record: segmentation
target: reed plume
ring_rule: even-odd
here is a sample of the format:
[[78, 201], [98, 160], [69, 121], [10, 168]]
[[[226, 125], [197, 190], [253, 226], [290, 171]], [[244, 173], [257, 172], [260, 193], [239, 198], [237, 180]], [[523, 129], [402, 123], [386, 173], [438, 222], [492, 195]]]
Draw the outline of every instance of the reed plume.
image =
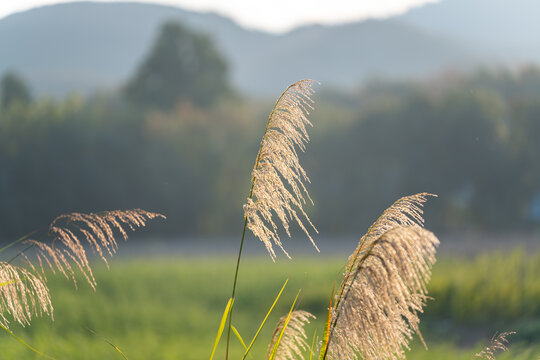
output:
[[290, 237], [289, 223], [294, 220], [308, 237], [315, 248], [318, 249], [307, 228], [316, 229], [303, 209], [306, 199], [313, 203], [304, 184], [310, 181], [305, 171], [299, 162], [297, 150], [304, 151], [309, 138], [306, 126], [313, 126], [307, 118], [308, 110], [312, 108], [313, 80], [301, 80], [289, 86], [277, 101], [269, 117], [252, 174], [252, 186], [250, 194], [244, 207], [244, 212], [248, 227], [257, 238], [263, 242], [273, 261], [276, 256], [273, 244], [277, 246], [288, 256], [278, 234], [278, 223], [280, 223], [288, 236]]
[[511, 335], [515, 334], [515, 332], [504, 332], [499, 334], [495, 334], [490, 341], [490, 345], [485, 347], [483, 350], [476, 354], [475, 353], [475, 358], [479, 358], [487, 360], [496, 360], [495, 354], [498, 352], [503, 352], [507, 350], [508, 341], [507, 337]]
[[80, 270], [90, 285], [95, 289], [96, 281], [93, 275], [82, 239], [84, 239], [90, 248], [99, 255], [108, 266], [106, 255], [111, 256], [116, 252], [118, 245], [115, 236], [115, 231], [121, 234], [124, 240], [128, 240], [126, 230], [133, 230], [145, 226], [147, 221], [158, 217], [165, 218], [163, 215], [139, 209], [123, 211], [119, 210], [88, 214], [80, 213], [73, 213], [60, 215], [50, 224], [48, 232], [49, 238], [47, 242], [32, 240], [24, 241], [36, 248], [36, 255], [42, 272], [44, 275], [44, 263], [53, 271], [57, 270], [67, 277], [72, 279], [76, 285], [74, 266]]
[[407, 226], [414, 225], [423, 226], [424, 222], [422, 208], [428, 197], [436, 197], [436, 195], [427, 193], [421, 193], [403, 197], [394, 202], [391, 206], [384, 211], [381, 215], [370, 227], [365, 235], [361, 238], [357, 247], [353, 253], [349, 257], [346, 268], [351, 269], [357, 265], [360, 253], [370, 246], [371, 243], [386, 232], [398, 226]]
[[337, 295], [334, 307], [337, 311], [341, 301], [345, 296], [352, 283], [353, 279], [356, 275], [359, 262], [362, 258], [362, 254], [371, 246], [373, 242], [386, 232], [398, 226], [410, 226], [417, 225], [422, 227], [424, 223], [422, 206], [426, 202], [428, 197], [437, 195], [426, 193], [420, 193], [400, 198], [396, 201], [380, 215], [378, 219], [374, 222], [360, 240], [356, 249], [349, 257], [345, 269], [344, 277]]
[[308, 312], [300, 310], [296, 310], [291, 312], [290, 316], [288, 315], [281, 317], [277, 324], [267, 351], [266, 360], [271, 359], [276, 344], [278, 344], [274, 357], [275, 360], [304, 360], [303, 353], [309, 349], [307, 342], [306, 343], [307, 338], [304, 326], [310, 322], [310, 318], [315, 318], [315, 316]]
[[[297, 82], [289, 86], [278, 99], [269, 116], [252, 173], [250, 193], [244, 206], [244, 223], [236, 265], [231, 297], [235, 298], [236, 287], [246, 228], [250, 230], [265, 246], [272, 260], [276, 257], [273, 244], [277, 246], [289, 257], [283, 246], [278, 233], [278, 223], [280, 223], [290, 238], [289, 222], [294, 221], [304, 232], [318, 252], [319, 250], [305, 225], [304, 220], [316, 233], [317, 230], [303, 209], [307, 199], [312, 203], [304, 183], [309, 182], [309, 178], [299, 162], [297, 149], [304, 151], [309, 138], [306, 126], [313, 126], [307, 118], [308, 110], [312, 108], [313, 80], [306, 79]], [[231, 306], [228, 323], [226, 350], [225, 360], [228, 360], [232, 318], [234, 307]]]
[[9, 321], [6, 315], [10, 315], [13, 320], [24, 326], [29, 324], [31, 319], [34, 314], [40, 315], [44, 313], [48, 315], [52, 316], [53, 312], [49, 291], [43, 279], [39, 276], [23, 268], [4, 262], [0, 262], [0, 315], [1, 323], [6, 327]]
[[435, 254], [438, 241], [434, 235], [421, 227], [423, 223], [421, 206], [430, 194], [423, 193], [400, 199], [384, 212], [361, 239], [357, 248], [349, 258], [343, 280], [331, 311], [331, 319], [329, 323], [327, 344], [323, 348], [324, 358], [344, 360], [361, 358], [365, 360], [378, 359], [404, 359], [404, 350], [415, 333], [421, 337], [418, 327], [419, 322], [418, 313], [422, 312], [427, 296], [426, 285], [430, 278], [431, 268], [435, 260]]
[[112, 256], [116, 252], [118, 245], [115, 239], [115, 231], [120, 233], [124, 239], [128, 239], [126, 230], [133, 230], [146, 225], [147, 221], [164, 215], [137, 209], [124, 211], [119, 210], [88, 214], [76, 213], [60, 215], [49, 225], [47, 241], [39, 241], [30, 239], [23, 242], [35, 249], [38, 264], [37, 268], [23, 251], [12, 259], [13, 260], [22, 254], [28, 269], [14, 265], [9, 262], [0, 262], [0, 323], [6, 327], [9, 321], [6, 315], [10, 315], [14, 320], [24, 326], [29, 324], [33, 315], [48, 315], [53, 316], [53, 308], [46, 282], [44, 264], [48, 265], [53, 271], [58, 270], [67, 277], [71, 277], [76, 284], [73, 263], [78, 267], [95, 290], [96, 283], [81, 239], [85, 239], [90, 248], [97, 253], [107, 264], [106, 255]]

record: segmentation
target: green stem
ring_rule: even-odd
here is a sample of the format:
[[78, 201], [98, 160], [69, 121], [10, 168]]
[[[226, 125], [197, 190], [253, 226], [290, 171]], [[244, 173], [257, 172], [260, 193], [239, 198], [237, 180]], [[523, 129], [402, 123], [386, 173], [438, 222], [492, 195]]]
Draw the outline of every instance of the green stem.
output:
[[18, 341], [35, 353], [43, 357], [45, 357], [52, 360], [56, 360], [54, 358], [34, 348], [17, 336], [4, 325], [0, 322], [0, 328], [2, 329]]
[[[235, 275], [233, 285], [231, 298], [234, 300], [237, 281], [239, 269], [240, 262], [243, 246], [247, 224], [247, 217], [245, 217], [245, 220], [238, 255], [235, 272]], [[234, 305], [233, 303], [230, 310], [228, 322], [227, 340], [226, 347], [226, 360], [228, 360], [229, 348], [230, 340], [230, 336], [232, 324], [232, 316]]]
[[[245, 218], [239, 250], [238, 254], [233, 285], [231, 298], [234, 300], [237, 281], [241, 257], [245, 235], [247, 226], [248, 219], [246, 215]], [[229, 349], [231, 328], [232, 326], [232, 315], [234, 307], [234, 301], [231, 306], [228, 323], [227, 337], [226, 350], [226, 360], [228, 360]], [[266, 135], [270, 121], [271, 116], [267, 123], [263, 137], [263, 141], [261, 142], [255, 165], [256, 169], [259, 163], [261, 150], [265, 135]], [[252, 199], [255, 181], [253, 177], [251, 181], [251, 186], [250, 193], [248, 199]]]
[[12, 242], [5, 246], [0, 249], [0, 253], [3, 252], [9, 248], [21, 242], [38, 232], [40, 230], [36, 230], [32, 232], [27, 234]]

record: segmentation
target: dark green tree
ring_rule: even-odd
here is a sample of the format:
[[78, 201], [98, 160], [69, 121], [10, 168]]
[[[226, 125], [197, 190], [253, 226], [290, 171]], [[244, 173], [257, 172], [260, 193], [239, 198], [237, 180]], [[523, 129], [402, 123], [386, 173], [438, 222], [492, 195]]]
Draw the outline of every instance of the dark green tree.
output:
[[23, 78], [16, 74], [12, 72], [7, 72], [2, 78], [0, 82], [0, 89], [1, 103], [2, 107], [7, 108], [11, 103], [15, 102], [19, 102], [25, 104], [29, 103], [31, 101], [31, 97], [30, 92], [27, 85]]
[[191, 31], [179, 23], [170, 22], [164, 24], [156, 41], [151, 51], [125, 89], [128, 99], [142, 105], [165, 109], [173, 107], [176, 102], [183, 100], [188, 100], [202, 106], [209, 105], [229, 90], [227, 78], [227, 64], [208, 36]]

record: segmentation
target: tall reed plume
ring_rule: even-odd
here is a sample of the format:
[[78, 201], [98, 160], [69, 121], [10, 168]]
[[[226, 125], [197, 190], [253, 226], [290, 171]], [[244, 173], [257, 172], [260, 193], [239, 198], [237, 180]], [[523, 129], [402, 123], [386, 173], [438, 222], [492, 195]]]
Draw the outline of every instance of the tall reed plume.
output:
[[301, 80], [289, 86], [276, 103], [269, 117], [252, 174], [252, 188], [244, 208], [244, 213], [247, 220], [247, 226], [264, 244], [273, 260], [276, 256], [273, 245], [277, 246], [289, 257], [283, 246], [278, 233], [278, 222], [290, 238], [289, 222], [294, 221], [308, 237], [315, 248], [318, 249], [307, 228], [316, 229], [303, 209], [306, 199], [312, 203], [304, 183], [310, 181], [305, 171], [299, 162], [297, 150], [304, 151], [309, 138], [306, 126], [313, 126], [307, 118], [308, 111], [311, 107], [314, 80]]
[[[316, 233], [317, 230], [303, 209], [306, 199], [312, 203], [304, 183], [310, 181], [298, 158], [298, 150], [304, 151], [309, 138], [306, 126], [313, 126], [307, 118], [308, 111], [312, 108], [313, 80], [306, 79], [297, 82], [289, 86], [278, 99], [269, 116], [252, 173], [251, 182], [251, 187], [247, 201], [244, 205], [244, 225], [241, 238], [231, 295], [231, 299], [235, 298], [236, 286], [246, 229], [250, 230], [265, 246], [273, 261], [276, 256], [273, 245], [277, 246], [289, 257], [281, 242], [278, 232], [278, 226], [280, 222], [286, 233], [290, 237], [289, 222], [294, 221], [308, 237], [315, 248], [319, 251], [308, 230], [310, 226]], [[232, 324], [233, 305], [229, 313], [225, 359], [228, 360], [230, 339]]]

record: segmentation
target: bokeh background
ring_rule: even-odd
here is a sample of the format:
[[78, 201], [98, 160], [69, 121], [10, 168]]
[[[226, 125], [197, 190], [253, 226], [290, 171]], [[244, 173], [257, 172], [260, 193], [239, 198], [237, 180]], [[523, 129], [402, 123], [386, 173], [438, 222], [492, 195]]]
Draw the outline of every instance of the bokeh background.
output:
[[[317, 255], [305, 237], [297, 232], [285, 242], [294, 260], [280, 259], [276, 265], [266, 258], [264, 246], [250, 237], [237, 305], [239, 328], [249, 338], [286, 277], [291, 276], [290, 296], [301, 286], [305, 292], [301, 305], [323, 318], [333, 281], [348, 253], [380, 212], [401, 196], [426, 191], [439, 195], [426, 206], [426, 226], [441, 238], [440, 263], [434, 270], [432, 297], [424, 320], [430, 352], [414, 344], [410, 359], [468, 359], [496, 332], [515, 330], [512, 349], [506, 356], [517, 360], [540, 357], [540, 273], [537, 250], [540, 239], [540, 53], [540, 3], [533, 1], [443, 0], [436, 2], [390, 2], [378, 9], [349, 9], [337, 18], [312, 17], [278, 24], [267, 20], [277, 17], [262, 5], [260, 11], [234, 19], [233, 7], [205, 5], [205, 11], [153, 3], [79, 2], [11, 9], [0, 21], [0, 242], [7, 243], [31, 231], [43, 229], [60, 213], [140, 208], [165, 214], [168, 218], [134, 234], [111, 263], [111, 272], [99, 271], [97, 293], [83, 287], [76, 293], [69, 282], [52, 277], [57, 322], [40, 320], [28, 329], [14, 327], [20, 336], [59, 358], [97, 359], [119, 356], [106, 343], [84, 329], [90, 327], [122, 348], [130, 359], [199, 359], [209, 355], [222, 310], [228, 299], [252, 167], [265, 124], [276, 97], [291, 83], [308, 77], [319, 81], [310, 118], [314, 125], [307, 151], [300, 158], [311, 179], [309, 189], [315, 205], [306, 209], [320, 233], [314, 238], [323, 251]], [[37, 356], [3, 333], [0, 343], [8, 359], [30, 359]], [[262, 355], [274, 320], [258, 348]], [[307, 14], [317, 14], [317, 4], [309, 4]]]

